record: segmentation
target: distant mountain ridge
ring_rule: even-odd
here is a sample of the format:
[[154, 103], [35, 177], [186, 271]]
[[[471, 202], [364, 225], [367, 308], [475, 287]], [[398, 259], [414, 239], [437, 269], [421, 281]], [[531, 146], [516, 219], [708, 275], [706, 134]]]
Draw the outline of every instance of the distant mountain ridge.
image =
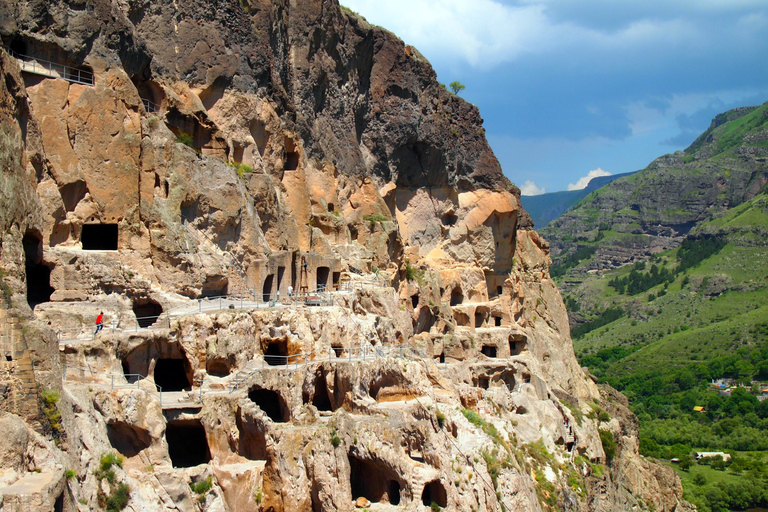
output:
[[540, 229], [564, 213], [570, 208], [575, 205], [591, 192], [598, 189], [619, 178], [633, 174], [638, 171], [606, 176], [602, 176], [593, 178], [584, 189], [569, 191], [561, 191], [531, 196], [522, 196], [521, 201], [531, 217], [536, 228]]

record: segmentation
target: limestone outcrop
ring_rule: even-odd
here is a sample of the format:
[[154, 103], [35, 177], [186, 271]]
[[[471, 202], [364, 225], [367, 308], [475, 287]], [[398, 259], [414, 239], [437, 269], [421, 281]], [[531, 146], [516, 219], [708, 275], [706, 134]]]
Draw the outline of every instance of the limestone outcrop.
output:
[[[3, 449], [2, 510], [91, 510], [124, 506], [134, 510], [352, 511], [356, 506], [416, 510], [433, 505], [451, 510], [684, 510], [679, 481], [637, 455], [633, 415], [599, 390], [577, 364], [570, 341], [566, 310], [549, 273], [549, 246], [536, 232], [488, 145], [477, 108], [447, 92], [418, 51], [330, 0], [214, 2], [0, 1], [0, 70], [1, 246], [3, 322], [2, 425], [18, 442]], [[622, 448], [615, 459], [607, 461], [597, 428], [611, 428]], [[610, 411], [614, 419], [606, 426], [592, 413], [596, 406]], [[27, 482], [38, 469], [45, 479]]]

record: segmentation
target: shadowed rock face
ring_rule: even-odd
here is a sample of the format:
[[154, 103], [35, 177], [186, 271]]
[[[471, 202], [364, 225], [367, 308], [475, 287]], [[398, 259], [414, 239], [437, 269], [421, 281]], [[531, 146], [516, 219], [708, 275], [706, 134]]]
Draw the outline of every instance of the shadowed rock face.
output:
[[[187, 483], [214, 481], [207, 503], [217, 509], [310, 510], [352, 510], [357, 497], [407, 506], [429, 500], [451, 509], [498, 510], [498, 495], [509, 509], [540, 510], [529, 461], [517, 461], [511, 449], [544, 437], [547, 448], [569, 465], [565, 441], [563, 400], [588, 412], [587, 401], [600, 399], [599, 391], [578, 366], [570, 343], [566, 311], [549, 274], [549, 246], [531, 229], [517, 190], [503, 175], [486, 141], [477, 109], [439, 86], [429, 63], [412, 47], [330, 1], [0, 1], [0, 37], [18, 53], [93, 72], [93, 85], [19, 71], [19, 63], [0, 50], [0, 158], [3, 162], [0, 261], [9, 298], [25, 316], [33, 380], [59, 391], [69, 453], [40, 436], [19, 445], [35, 459], [27, 468], [14, 459], [12, 479], [38, 467], [76, 467], [81, 480], [75, 497], [96, 504], [107, 486], [94, 475], [102, 454], [116, 449], [128, 457], [117, 476], [130, 483], [135, 507], [192, 509], [198, 499]], [[607, 506], [640, 502], [632, 494], [640, 477], [626, 484], [596, 478], [584, 482]], [[663, 470], [649, 482], [642, 498], [670, 511], [679, 500], [679, 484]], [[595, 421], [587, 419], [568, 443], [586, 458], [604, 461]], [[458, 444], [478, 451], [503, 446], [499, 481], [489, 490], [493, 470], [482, 457], [460, 458]], [[35, 242], [33, 262], [50, 270], [50, 276], [26, 275], [24, 237]], [[219, 302], [215, 295], [228, 292], [275, 306], [257, 308]], [[89, 384], [61, 383], [62, 363], [88, 372]], [[46, 281], [46, 302], [26, 306], [28, 286]], [[403, 347], [406, 356], [355, 360], [359, 355]], [[316, 288], [344, 289], [345, 283], [357, 288], [336, 294], [330, 307]], [[17, 366], [6, 365], [1, 376], [23, 390]], [[461, 410], [475, 411], [497, 430], [472, 424]], [[23, 412], [14, 394], [2, 407], [18, 417]], [[556, 482], [563, 501], [577, 501], [565, 481]], [[58, 350], [53, 334], [81, 337]], [[374, 468], [381, 473], [369, 482], [352, 473]], [[105, 330], [93, 335], [93, 322], [104, 310]], [[457, 482], [455, 464], [472, 466]], [[408, 360], [408, 347], [422, 355]], [[432, 358], [449, 365], [438, 370]]]

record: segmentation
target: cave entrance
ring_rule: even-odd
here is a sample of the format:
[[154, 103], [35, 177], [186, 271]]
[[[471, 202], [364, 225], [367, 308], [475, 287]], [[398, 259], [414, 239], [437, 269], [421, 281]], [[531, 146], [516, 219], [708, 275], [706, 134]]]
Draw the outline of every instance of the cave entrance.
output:
[[344, 348], [342, 346], [334, 345], [332, 348], [334, 352], [335, 357], [338, 358], [342, 357], [344, 352]]
[[250, 389], [248, 395], [249, 399], [259, 407], [273, 422], [280, 423], [287, 422], [290, 416], [288, 407], [281, 395], [274, 391], [256, 386]]
[[147, 328], [152, 326], [163, 312], [162, 306], [158, 303], [150, 299], [140, 299], [133, 302], [133, 311], [136, 317], [136, 319], [140, 328]]
[[333, 272], [332, 275], [332, 281], [333, 289], [337, 290], [339, 289], [339, 285], [341, 274], [341, 272]]
[[291, 171], [296, 170], [299, 165], [299, 153], [294, 151], [290, 151], [286, 153], [286, 158], [284, 168], [284, 170]]
[[208, 359], [206, 363], [206, 371], [208, 375], [221, 378], [230, 375], [230, 366], [225, 360], [221, 359]]
[[263, 285], [262, 292], [263, 298], [262, 296], [264, 302], [269, 302], [271, 297], [273, 285], [274, 274], [269, 274], [265, 279]]
[[168, 445], [168, 449], [172, 464], [175, 468], [193, 467], [202, 464], [206, 464], [211, 461], [211, 455], [204, 427], [199, 420], [176, 420], [167, 422], [166, 431], [166, 441]]
[[416, 309], [419, 303], [419, 295], [418, 293], [411, 296], [412, 307], [415, 309]]
[[164, 392], [171, 391], [178, 391], [191, 390], [191, 384], [185, 369], [187, 365], [185, 360], [176, 358], [162, 358], [157, 360], [154, 370], [154, 381]]
[[280, 266], [278, 267], [277, 276], [277, 290], [279, 291], [281, 288], [282, 283], [285, 271], [285, 267], [284, 266]]
[[351, 241], [355, 241], [358, 239], [359, 233], [357, 226], [349, 225], [348, 226]]
[[316, 375], [310, 393], [309, 389], [304, 391], [303, 396], [303, 401], [305, 404], [310, 403], [317, 408], [318, 411], [334, 411], [327, 386], [324, 372], [322, 371]]
[[316, 272], [317, 280], [317, 284], [316, 289], [320, 291], [324, 291], [328, 284], [328, 279], [330, 271], [329, 267], [322, 266], [317, 268]]
[[209, 298], [226, 296], [228, 293], [228, 280], [225, 278], [209, 277], [203, 284], [201, 290], [200, 298]]
[[445, 489], [439, 481], [434, 480], [425, 484], [422, 494], [422, 504], [425, 506], [430, 506], [433, 502], [442, 507], [447, 507], [447, 494]]
[[490, 358], [496, 358], [497, 356], [497, 347], [492, 345], [483, 345], [481, 351], [482, 354]]
[[288, 364], [288, 348], [286, 340], [274, 340], [268, 343], [267, 351], [264, 354], [264, 359], [269, 366], [283, 366]]
[[22, 242], [25, 258], [25, 269], [27, 284], [27, 299], [29, 306], [33, 309], [38, 304], [49, 302], [52, 294], [55, 290], [50, 286], [50, 277], [51, 269], [42, 263], [43, 249], [42, 238], [33, 233], [29, 232], [23, 236]]
[[511, 335], [509, 341], [510, 355], [519, 355], [527, 349], [527, 337], [523, 335]]
[[502, 317], [500, 316], [495, 316], [493, 317], [494, 321], [494, 326], [499, 327], [502, 325]]
[[455, 306], [462, 304], [464, 298], [461, 290], [459, 287], [455, 287], [451, 292], [450, 305]]
[[475, 312], [475, 327], [480, 329], [483, 325], [484, 320], [484, 316], [483, 313], [479, 312]]
[[400, 483], [395, 480], [396, 476], [373, 462], [361, 459], [349, 453], [348, 457], [350, 464], [350, 481], [353, 501], [362, 496], [375, 503], [382, 502], [395, 505], [400, 503]]
[[118, 249], [118, 224], [83, 224], [80, 238], [83, 250], [92, 250], [97, 251], [114, 250]]
[[490, 380], [488, 376], [484, 375], [481, 375], [477, 377], [477, 387], [488, 390], [487, 389], [489, 388]]
[[400, 505], [400, 492], [401, 488], [399, 483], [395, 480], [391, 480], [389, 483], [388, 494], [389, 501], [391, 505]]
[[245, 424], [239, 414], [236, 420], [237, 427], [239, 432], [238, 449], [238, 454], [250, 460], [266, 460], [267, 456], [267, 446], [265, 433], [251, 424]]
[[107, 430], [108, 438], [112, 447], [125, 456], [130, 458], [138, 454], [151, 445], [151, 436], [147, 430], [131, 425], [124, 423], [107, 423]]

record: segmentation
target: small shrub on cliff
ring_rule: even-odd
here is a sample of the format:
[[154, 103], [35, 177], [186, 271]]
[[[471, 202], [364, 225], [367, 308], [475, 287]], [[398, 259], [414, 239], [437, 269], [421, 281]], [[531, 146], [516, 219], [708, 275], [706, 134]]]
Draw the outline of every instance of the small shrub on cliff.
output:
[[60, 394], [52, 390], [48, 390], [42, 389], [39, 394], [38, 404], [44, 431], [53, 438], [57, 442], [63, 438], [65, 434], [64, 430], [61, 424], [61, 415], [58, 409], [57, 405], [60, 399]]
[[212, 487], [213, 485], [212, 476], [209, 476], [204, 480], [197, 482], [190, 483], [190, 488], [194, 493], [198, 494], [198, 501], [203, 502], [205, 501], [205, 496]]
[[614, 438], [613, 433], [608, 430], [599, 429], [599, 433], [602, 445], [608, 462], [612, 461], [615, 456], [616, 452], [616, 443]]
[[125, 483], [119, 483], [110, 496], [106, 498], [106, 508], [107, 512], [119, 512], [125, 508], [130, 498], [129, 492], [130, 490], [129, 486]]
[[332, 444], [334, 448], [336, 448], [340, 445], [341, 441], [341, 438], [340, 438], [336, 429], [332, 429], [331, 441], [331, 445]]
[[191, 134], [184, 132], [180, 132], [177, 136], [176, 141], [177, 139], [177, 142], [185, 145], [191, 148], [193, 148], [193, 138]]
[[446, 420], [446, 416], [438, 409], [436, 412], [436, 417], [438, 424], [440, 428], [443, 428]]

